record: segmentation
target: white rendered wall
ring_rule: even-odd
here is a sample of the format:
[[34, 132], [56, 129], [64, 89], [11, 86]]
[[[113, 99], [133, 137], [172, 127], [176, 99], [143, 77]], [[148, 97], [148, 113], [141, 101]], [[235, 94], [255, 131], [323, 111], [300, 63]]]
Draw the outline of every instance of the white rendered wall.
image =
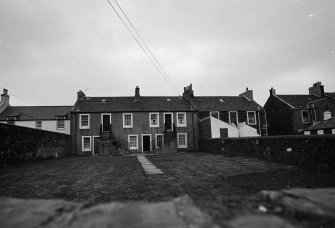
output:
[[228, 137], [239, 137], [239, 133], [237, 128], [225, 122], [213, 117], [210, 117], [211, 127], [212, 138], [220, 138], [220, 128], [227, 128], [228, 130]]
[[256, 132], [258, 131], [254, 128], [249, 126], [244, 122], [240, 123], [238, 123], [239, 136], [242, 137], [246, 137], [261, 136]]
[[[70, 135], [70, 120], [65, 120], [64, 123], [64, 129], [57, 129], [56, 122], [56, 120], [42, 120], [42, 126], [41, 130], [51, 131], [54, 132], [66, 134]], [[36, 121], [15, 121], [15, 125], [24, 127], [33, 128], [35, 129], [36, 127]], [[7, 121], [2, 121], [2, 123], [7, 123]]]

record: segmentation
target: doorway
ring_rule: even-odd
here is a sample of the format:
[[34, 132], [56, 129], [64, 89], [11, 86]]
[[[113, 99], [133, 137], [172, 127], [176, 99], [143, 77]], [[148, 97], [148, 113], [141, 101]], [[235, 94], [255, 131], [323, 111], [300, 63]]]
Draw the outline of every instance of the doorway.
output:
[[142, 134], [142, 152], [147, 152], [151, 151], [151, 134]]
[[168, 130], [173, 130], [173, 126], [172, 113], [164, 113], [164, 117], [165, 129]]
[[109, 114], [102, 114], [102, 130], [103, 132], [110, 131], [111, 115]]

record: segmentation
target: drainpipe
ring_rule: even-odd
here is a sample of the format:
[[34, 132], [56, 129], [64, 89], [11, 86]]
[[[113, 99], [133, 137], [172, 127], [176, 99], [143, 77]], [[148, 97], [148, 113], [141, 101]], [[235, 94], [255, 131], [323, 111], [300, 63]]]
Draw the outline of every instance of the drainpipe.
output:
[[267, 118], [266, 111], [264, 108], [264, 112], [265, 116], [264, 114], [265, 118], [265, 133], [266, 131], [265, 136], [268, 136], [268, 129]]
[[193, 116], [195, 112], [192, 112], [192, 128], [193, 142], [193, 152], [195, 152], [195, 142], [194, 127], [194, 116]]
[[259, 126], [259, 134], [262, 135], [261, 130], [260, 121], [261, 123], [260, 114], [260, 110], [258, 110], [257, 114], [258, 112], [258, 118], [259, 122], [258, 120], [259, 124], [258, 123]]

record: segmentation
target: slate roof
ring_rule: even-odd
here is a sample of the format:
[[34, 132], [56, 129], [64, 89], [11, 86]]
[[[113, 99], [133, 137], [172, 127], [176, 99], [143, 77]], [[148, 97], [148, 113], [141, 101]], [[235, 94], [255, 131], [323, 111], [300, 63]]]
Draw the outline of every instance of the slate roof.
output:
[[335, 117], [333, 117], [331, 118], [326, 120], [320, 121], [313, 125], [303, 130], [304, 131], [316, 130], [327, 129], [335, 129]]
[[298, 109], [302, 109], [307, 108], [307, 107], [306, 103], [317, 100], [321, 99], [313, 95], [275, 95], [278, 97], [295, 108]]
[[154, 111], [191, 111], [191, 104], [183, 98], [175, 97], [155, 97], [141, 96], [140, 101], [134, 101], [134, 97], [87, 97], [82, 100], [78, 100], [75, 106], [75, 111], [84, 112], [121, 112]]
[[[141, 96], [140, 101], [134, 101], [134, 97], [87, 97], [84, 99], [76, 102], [74, 111], [83, 112], [137, 112], [142, 111], [146, 112], [163, 111], [169, 112], [170, 111], [191, 111], [196, 109], [209, 111], [212, 110], [226, 111], [239, 110], [258, 110], [262, 107], [253, 101], [248, 101], [246, 98], [237, 96], [233, 97], [222, 96], [218, 97], [197, 97], [191, 98], [192, 101], [190, 102], [182, 97], [163, 97]], [[223, 102], [220, 101], [221, 98]]]
[[203, 96], [201, 97], [194, 97], [194, 102], [197, 107], [199, 111], [248, 111], [261, 109], [263, 108], [254, 101], [250, 101], [243, 97], [237, 96]]
[[69, 113], [73, 106], [8, 106], [0, 115], [0, 120], [6, 120], [6, 117], [17, 117], [19, 121], [20, 120], [49, 120], [56, 119], [56, 116], [63, 116], [67, 115], [67, 120], [69, 117]]
[[335, 93], [325, 93], [325, 95], [329, 96], [335, 99]]

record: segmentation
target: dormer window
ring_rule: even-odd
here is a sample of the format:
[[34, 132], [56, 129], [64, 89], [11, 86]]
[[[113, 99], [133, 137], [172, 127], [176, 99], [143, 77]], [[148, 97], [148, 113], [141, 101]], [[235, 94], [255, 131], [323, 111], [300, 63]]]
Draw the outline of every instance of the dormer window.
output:
[[310, 118], [308, 110], [301, 110], [302, 122], [303, 123], [309, 123], [310, 122]]

